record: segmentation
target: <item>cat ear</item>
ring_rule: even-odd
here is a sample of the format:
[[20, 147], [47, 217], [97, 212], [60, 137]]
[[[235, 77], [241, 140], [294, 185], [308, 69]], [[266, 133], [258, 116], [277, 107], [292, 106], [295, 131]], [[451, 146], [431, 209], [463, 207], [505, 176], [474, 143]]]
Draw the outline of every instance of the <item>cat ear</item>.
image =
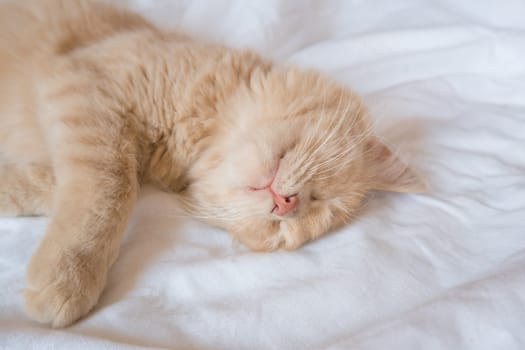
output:
[[373, 189], [397, 192], [411, 192], [420, 193], [426, 191], [426, 187], [417, 174], [404, 163], [385, 145], [373, 136], [368, 142], [366, 151], [368, 163], [368, 174], [372, 180]]

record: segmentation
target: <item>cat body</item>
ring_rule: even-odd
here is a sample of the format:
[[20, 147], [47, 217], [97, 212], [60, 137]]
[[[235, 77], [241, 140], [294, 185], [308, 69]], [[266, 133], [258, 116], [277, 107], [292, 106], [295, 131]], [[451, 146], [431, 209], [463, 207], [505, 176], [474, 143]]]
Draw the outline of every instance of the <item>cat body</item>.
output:
[[108, 270], [118, 255], [120, 241], [140, 186], [148, 182], [177, 194], [188, 213], [213, 225], [221, 227], [254, 250], [294, 249], [349, 221], [369, 190], [419, 191], [422, 185], [415, 175], [373, 136], [366, 108], [355, 93], [318, 73], [277, 65], [248, 50], [239, 50], [195, 40], [182, 34], [162, 31], [138, 15], [90, 0], [35, 0], [0, 4], [0, 213], [8, 215], [48, 215], [50, 220], [44, 237], [29, 263], [25, 296], [27, 313], [36, 320], [58, 327], [68, 325], [89, 312], [96, 303], [105, 285]]

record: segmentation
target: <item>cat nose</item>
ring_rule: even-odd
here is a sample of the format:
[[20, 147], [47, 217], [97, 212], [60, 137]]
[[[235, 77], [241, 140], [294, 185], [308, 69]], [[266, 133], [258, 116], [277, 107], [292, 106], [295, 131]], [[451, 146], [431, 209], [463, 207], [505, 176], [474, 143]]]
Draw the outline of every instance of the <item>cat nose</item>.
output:
[[283, 196], [275, 193], [271, 193], [273, 194], [273, 199], [275, 206], [272, 211], [272, 213], [273, 213], [280, 216], [286, 215], [288, 213], [296, 207], [298, 203], [298, 199], [297, 195], [287, 196]]

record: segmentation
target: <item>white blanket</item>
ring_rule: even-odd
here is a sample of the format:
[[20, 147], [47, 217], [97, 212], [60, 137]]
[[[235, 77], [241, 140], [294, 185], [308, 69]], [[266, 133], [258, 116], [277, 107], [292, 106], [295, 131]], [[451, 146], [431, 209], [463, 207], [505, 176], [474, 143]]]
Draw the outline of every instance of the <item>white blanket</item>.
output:
[[365, 95], [376, 119], [378, 131], [422, 174], [432, 189], [430, 195], [373, 194], [358, 221], [294, 252], [256, 254], [234, 244], [225, 232], [182, 217], [170, 196], [147, 189], [136, 206], [121, 252], [110, 274], [107, 288], [94, 312], [73, 326], [59, 331], [32, 322], [23, 314], [22, 295], [25, 267], [47, 224], [45, 218], [2, 218], [0, 226], [0, 348], [11, 349], [329, 349], [524, 349], [525, 345], [525, 5], [523, 1], [446, 0], [420, 1], [208, 0], [131, 0], [121, 1], [163, 25], [237, 46], [250, 46], [277, 60], [320, 69]]

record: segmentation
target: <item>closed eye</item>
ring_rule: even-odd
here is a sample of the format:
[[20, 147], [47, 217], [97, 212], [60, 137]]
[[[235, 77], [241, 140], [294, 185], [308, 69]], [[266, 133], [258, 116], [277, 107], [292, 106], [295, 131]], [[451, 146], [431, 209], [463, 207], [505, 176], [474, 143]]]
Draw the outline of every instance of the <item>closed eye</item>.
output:
[[312, 192], [310, 194], [310, 199], [311, 201], [315, 201], [319, 200], [319, 196], [316, 193]]

